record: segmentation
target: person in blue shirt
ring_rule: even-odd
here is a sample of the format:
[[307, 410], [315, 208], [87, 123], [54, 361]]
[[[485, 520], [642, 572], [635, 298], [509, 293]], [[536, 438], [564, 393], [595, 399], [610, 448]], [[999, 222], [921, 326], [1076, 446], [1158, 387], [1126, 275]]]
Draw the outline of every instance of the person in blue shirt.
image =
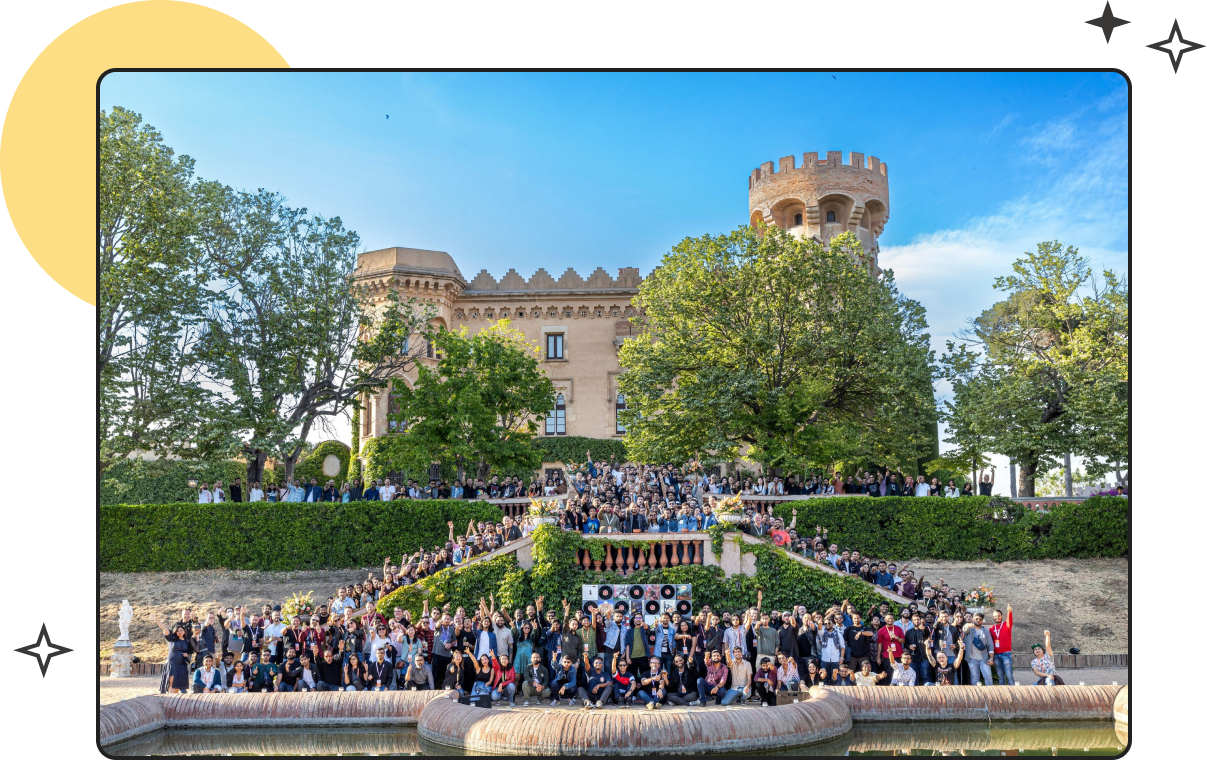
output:
[[892, 589], [894, 585], [894, 577], [892, 573], [888, 572], [886, 562], [879, 562], [879, 568], [875, 575], [875, 584], [884, 588]]
[[597, 517], [597, 513], [595, 508], [591, 508], [588, 513], [588, 518], [582, 522], [582, 533], [587, 534], [598, 534], [600, 530], [600, 523]]
[[568, 705], [574, 705], [576, 695], [584, 701], [584, 705], [588, 704], [590, 700], [586, 689], [577, 685], [577, 666], [569, 656], [563, 656], [560, 661], [561, 665], [552, 676], [551, 690], [553, 697], [549, 705], [557, 705], [562, 698], [568, 698]]
[[374, 481], [363, 491], [363, 500], [370, 501], [376, 501], [380, 499], [378, 485], [378, 481]]
[[593, 662], [593, 669], [587, 673], [587, 707], [601, 709], [612, 699], [613, 689], [613, 680], [611, 676], [604, 668], [604, 657], [597, 655]]
[[711, 503], [706, 503], [703, 509], [703, 516], [700, 528], [706, 530], [711, 527], [719, 524], [714, 513], [713, 515]]

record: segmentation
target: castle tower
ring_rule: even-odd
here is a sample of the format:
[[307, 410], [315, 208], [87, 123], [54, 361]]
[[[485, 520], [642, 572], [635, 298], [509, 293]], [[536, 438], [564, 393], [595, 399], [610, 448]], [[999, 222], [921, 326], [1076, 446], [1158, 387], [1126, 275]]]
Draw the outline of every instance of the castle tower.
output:
[[874, 157], [851, 151], [848, 164], [843, 164], [841, 151], [829, 151], [822, 160], [816, 152], [804, 154], [802, 166], [797, 167], [795, 156], [779, 158], [778, 170], [770, 160], [753, 171], [749, 179], [750, 224], [762, 223], [779, 227], [799, 238], [813, 238], [825, 244], [837, 234], [849, 231], [854, 233], [871, 259], [874, 271], [878, 272], [878, 238], [889, 215], [887, 166]]

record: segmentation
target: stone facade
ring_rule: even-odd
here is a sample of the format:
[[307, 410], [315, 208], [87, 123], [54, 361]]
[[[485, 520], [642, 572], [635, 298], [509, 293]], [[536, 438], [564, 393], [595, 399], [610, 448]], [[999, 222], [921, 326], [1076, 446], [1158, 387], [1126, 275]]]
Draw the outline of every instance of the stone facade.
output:
[[802, 165], [797, 168], [795, 155], [779, 158], [778, 172], [774, 162], [768, 161], [752, 172], [749, 178], [749, 212], [752, 225], [760, 222], [785, 229], [797, 237], [813, 238], [825, 243], [838, 234], [849, 231], [855, 234], [868, 254], [873, 271], [878, 272], [878, 239], [889, 216], [887, 166], [877, 158], [854, 152], [850, 152], [848, 163], [842, 163], [842, 152], [831, 151], [821, 160], [816, 152], [804, 154]]
[[[636, 314], [631, 302], [643, 281], [637, 269], [621, 267], [616, 278], [600, 267], [585, 278], [571, 268], [555, 280], [543, 267], [526, 280], [512, 268], [499, 280], [484, 270], [467, 281], [449, 253], [396, 246], [359, 255], [356, 282], [367, 287], [374, 302], [382, 303], [390, 291], [431, 303], [437, 310], [436, 323], [452, 330], [464, 326], [474, 333], [505, 317], [530, 340], [541, 346], [543, 367], [564, 402], [548, 434], [609, 438], [622, 437], [617, 421], [618, 348], [635, 331], [628, 319]], [[754, 170], [749, 179], [750, 221], [783, 227], [793, 235], [825, 242], [844, 231], [854, 232], [869, 255], [869, 268], [878, 273], [878, 238], [889, 215], [887, 165], [861, 153], [851, 153], [845, 165], [840, 152], [830, 152], [820, 161], [817, 153], [807, 153], [799, 168], [793, 155], [779, 159], [778, 172], [771, 161]], [[361, 441], [388, 432], [388, 392], [363, 401]], [[546, 354], [550, 336], [561, 336], [561, 357]], [[545, 421], [539, 422], [542, 435], [547, 430]]]
[[[600, 267], [585, 279], [571, 268], [555, 280], [542, 268], [526, 281], [513, 268], [498, 281], [484, 270], [468, 282], [448, 253], [410, 248], [389, 248], [360, 254], [356, 281], [368, 287], [372, 300], [383, 303], [390, 290], [431, 303], [437, 310], [436, 323], [453, 330], [464, 326], [473, 334], [504, 317], [542, 350], [542, 366], [561, 396], [564, 409], [558, 409], [550, 431], [551, 435], [577, 435], [598, 438], [620, 438], [616, 417], [619, 345], [635, 332], [628, 319], [636, 313], [630, 302], [642, 282], [637, 268], [621, 268], [615, 278]], [[362, 440], [388, 432], [388, 398], [385, 392], [365, 401], [361, 433]], [[545, 352], [551, 336], [560, 336], [560, 358]], [[545, 433], [545, 421], [539, 422], [541, 433]]]

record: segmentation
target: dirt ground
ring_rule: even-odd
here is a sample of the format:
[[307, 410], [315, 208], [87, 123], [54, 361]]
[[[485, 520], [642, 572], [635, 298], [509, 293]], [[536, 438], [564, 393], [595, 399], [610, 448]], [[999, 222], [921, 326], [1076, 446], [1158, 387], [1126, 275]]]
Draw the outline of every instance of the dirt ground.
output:
[[[1015, 651], [1042, 639], [1043, 629], [1052, 630], [1053, 651], [1067, 652], [1070, 647], [1078, 647], [1082, 654], [1118, 654], [1127, 652], [1128, 608], [1127, 604], [1128, 572], [1126, 559], [1064, 560], [1049, 561], [967, 562], [915, 561], [908, 564], [919, 574], [936, 584], [940, 578], [957, 587], [970, 588], [985, 583], [993, 587], [1000, 609], [1012, 603], [1015, 613]], [[101, 631], [100, 656], [105, 659], [118, 635], [117, 614], [123, 599], [129, 599], [136, 612], [130, 628], [135, 655], [148, 662], [163, 662], [167, 646], [154, 620], [175, 621], [186, 604], [201, 618], [208, 611], [235, 604], [255, 605], [280, 602], [294, 593], [314, 590], [314, 600], [325, 600], [339, 585], [363, 580], [370, 568], [355, 570], [296, 572], [266, 572], [213, 570], [171, 573], [101, 573], [99, 609]]]
[[1120, 654], [1128, 652], [1128, 564], [1124, 558], [1068, 559], [1044, 561], [969, 562], [917, 561], [908, 565], [933, 584], [941, 578], [949, 584], [963, 589], [985, 584], [993, 587], [999, 610], [1011, 604], [1014, 610], [1014, 652], [1022, 651], [1031, 643], [1042, 642], [1044, 629], [1051, 630], [1053, 652], [1068, 652], [1070, 647], [1078, 647], [1082, 654]]

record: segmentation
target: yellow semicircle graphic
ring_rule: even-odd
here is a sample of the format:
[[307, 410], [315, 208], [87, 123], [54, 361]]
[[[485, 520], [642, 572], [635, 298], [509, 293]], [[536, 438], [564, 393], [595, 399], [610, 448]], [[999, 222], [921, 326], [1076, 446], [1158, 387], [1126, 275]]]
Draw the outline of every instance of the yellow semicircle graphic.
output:
[[117, 6], [89, 16], [58, 36], [36, 59], [21, 80], [9, 106], [0, 137], [0, 177], [8, 211], [22, 242], [43, 270], [67, 290], [90, 304], [96, 304], [96, 125], [98, 80], [105, 71], [116, 68], [287, 68], [288, 64], [264, 38], [235, 18], [201, 5], [167, 0], [151, 0]]

